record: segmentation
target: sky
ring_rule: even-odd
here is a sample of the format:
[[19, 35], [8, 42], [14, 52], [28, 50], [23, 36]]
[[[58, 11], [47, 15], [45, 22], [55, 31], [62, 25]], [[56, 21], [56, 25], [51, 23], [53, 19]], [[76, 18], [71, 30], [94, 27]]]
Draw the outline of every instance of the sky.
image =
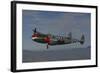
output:
[[84, 34], [85, 38], [85, 42], [84, 45], [79, 44], [81, 43], [68, 44], [64, 45], [50, 46], [50, 49], [48, 50], [52, 50], [67, 49], [74, 48], [85, 47], [90, 46], [91, 41], [90, 39], [91, 25], [90, 21], [91, 15], [90, 13], [86, 13], [72, 12], [63, 12], [49, 11], [45, 11], [29, 10], [23, 10], [22, 13], [22, 46], [23, 50], [39, 51], [47, 50], [46, 49], [46, 44], [43, 44], [32, 41], [32, 37], [31, 39], [32, 33], [32, 29], [37, 28], [37, 31], [40, 31], [42, 33], [55, 35], [62, 36], [68, 36], [66, 35], [70, 32], [72, 33], [72, 37], [80, 40], [82, 34]]

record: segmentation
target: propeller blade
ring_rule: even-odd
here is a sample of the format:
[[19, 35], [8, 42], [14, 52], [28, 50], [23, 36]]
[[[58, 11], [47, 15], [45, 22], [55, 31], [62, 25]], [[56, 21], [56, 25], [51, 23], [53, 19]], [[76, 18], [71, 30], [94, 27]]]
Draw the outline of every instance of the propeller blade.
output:
[[37, 32], [36, 29], [36, 28], [33, 30], [32, 30], [35, 34]]
[[36, 27], [34, 30], [35, 34], [36, 32]]

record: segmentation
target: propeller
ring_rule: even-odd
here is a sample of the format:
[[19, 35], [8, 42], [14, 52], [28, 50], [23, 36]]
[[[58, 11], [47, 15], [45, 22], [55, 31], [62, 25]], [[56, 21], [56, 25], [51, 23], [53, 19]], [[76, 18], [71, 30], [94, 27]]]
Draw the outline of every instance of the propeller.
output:
[[36, 28], [33, 30], [34, 34], [37, 32]]

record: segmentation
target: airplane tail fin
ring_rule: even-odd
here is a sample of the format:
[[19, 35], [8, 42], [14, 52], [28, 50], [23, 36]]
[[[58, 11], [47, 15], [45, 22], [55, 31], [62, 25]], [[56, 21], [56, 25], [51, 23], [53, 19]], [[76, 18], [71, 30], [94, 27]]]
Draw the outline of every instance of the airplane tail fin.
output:
[[85, 40], [85, 38], [83, 34], [81, 37], [80, 44], [84, 44]]

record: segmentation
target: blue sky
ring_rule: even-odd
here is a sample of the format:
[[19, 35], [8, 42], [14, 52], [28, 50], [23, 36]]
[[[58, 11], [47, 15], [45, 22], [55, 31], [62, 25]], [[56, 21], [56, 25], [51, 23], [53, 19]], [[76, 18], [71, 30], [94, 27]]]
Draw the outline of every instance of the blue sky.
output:
[[32, 41], [31, 37], [32, 33], [32, 29], [37, 28], [37, 30], [43, 33], [49, 34], [48, 33], [55, 35], [68, 36], [66, 35], [70, 32], [72, 32], [73, 39], [74, 38], [80, 39], [82, 34], [84, 34], [85, 38], [85, 42], [84, 45], [80, 45], [79, 43], [69, 44], [57, 46], [50, 46], [50, 50], [57, 50], [63, 48], [61, 49], [66, 49], [80, 47], [86, 47], [90, 45], [90, 39], [91, 25], [90, 21], [91, 15], [90, 13], [86, 13], [64, 12], [47, 11], [42, 11], [30, 10], [23, 10], [22, 15], [22, 24], [23, 28], [22, 29], [22, 37], [23, 49], [27, 50], [38, 51], [46, 50], [46, 44], [43, 44], [37, 43], [33, 41]]

